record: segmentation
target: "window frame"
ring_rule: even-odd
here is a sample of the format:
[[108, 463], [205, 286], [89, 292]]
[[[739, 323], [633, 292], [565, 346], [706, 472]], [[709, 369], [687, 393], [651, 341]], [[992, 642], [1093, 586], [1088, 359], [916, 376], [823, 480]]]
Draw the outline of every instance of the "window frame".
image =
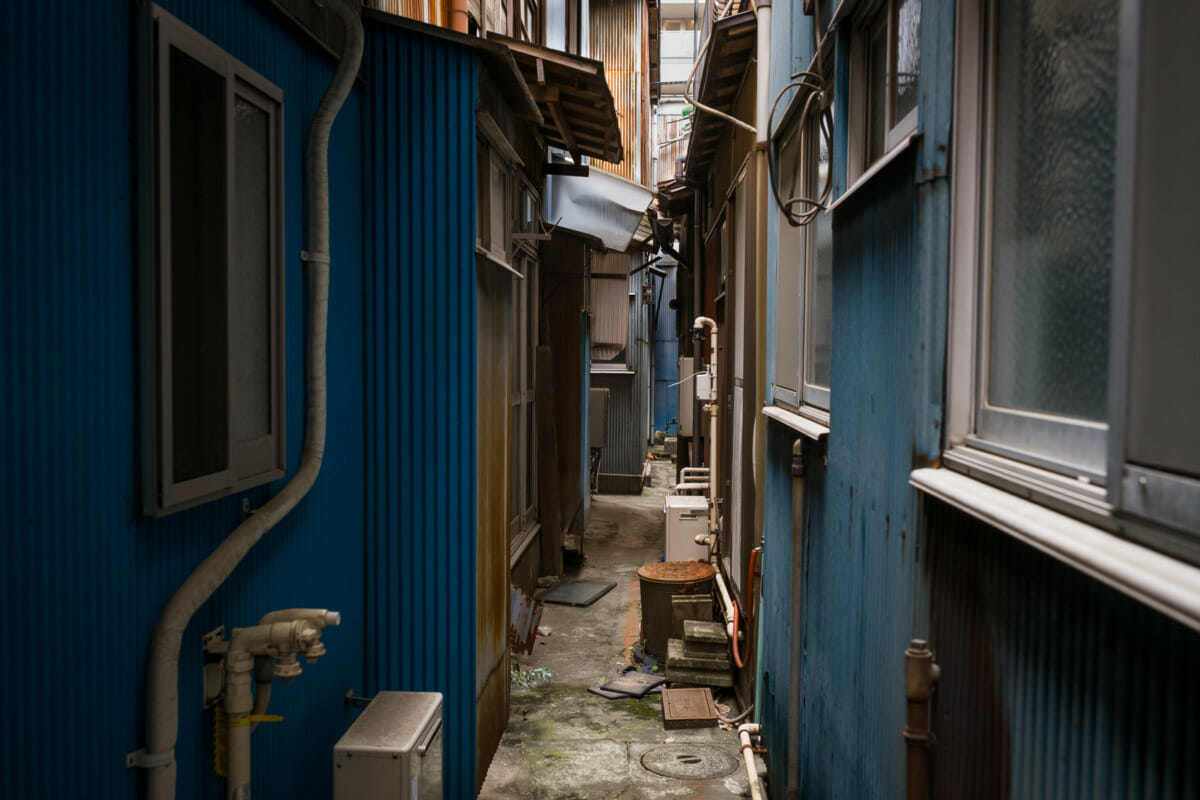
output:
[[[848, 100], [846, 182], [851, 186], [869, 173], [874, 166], [890, 159], [892, 155], [905, 147], [919, 128], [919, 102], [901, 119], [893, 120], [897, 54], [899, 0], [871, 0], [858, 9], [852, 22], [849, 52], [849, 87]], [[871, 48], [875, 35], [883, 35], [886, 40], [882, 86], [875, 86], [871, 80]], [[875, 93], [883, 92], [884, 123], [882, 130], [882, 150], [872, 154], [870, 142], [875, 123], [871, 110]], [[884, 29], [882, 34], [873, 33], [882, 20]], [[918, 65], [918, 86], [920, 69]]]
[[[985, 436], [1022, 419], [1020, 414], [999, 414], [984, 408], [987, 336], [985, 259], [990, 257], [991, 170], [994, 105], [992, 90], [995, 73], [998, 0], [969, 0], [957, 3], [953, 119], [956, 140], [951, 157], [951, 207], [945, 439], [943, 461], [946, 467], [1110, 533], [1121, 535], [1174, 558], [1200, 565], [1200, 537], [1186, 532], [1200, 528], [1200, 479], [1142, 467], [1126, 462], [1127, 396], [1139, 388], [1128, 385], [1129, 337], [1129, 285], [1134, 263], [1130, 236], [1137, 215], [1134, 194], [1138, 88], [1136, 71], [1122, 69], [1117, 72], [1116, 164], [1112, 282], [1113, 301], [1106, 336], [1110, 340], [1107, 419], [1101, 423], [1027, 412], [1033, 419], [1026, 436], [1057, 436], [1067, 455], [1052, 457], [1020, 449], [1020, 440], [990, 441]], [[1118, 31], [1118, 60], [1133, 64], [1137, 56], [1138, 26], [1121, 25]], [[1094, 464], [1077, 464], [1070, 460], [1085, 439]]]
[[[153, 455], [147, 447], [144, 513], [162, 516], [284, 477], [286, 461], [286, 418], [284, 299], [284, 192], [283, 91], [217, 45], [155, 4], [149, 6], [146, 34], [150, 57], [143, 65], [149, 73], [139, 86], [148, 106], [142, 135], [154, 157], [142, 162], [148, 176], [141, 189], [153, 196], [151, 233], [143, 247], [147, 248], [143, 295], [152, 305], [153, 321], [142, 324], [149, 354], [142, 361], [155, 371], [153, 402], [144, 394], [146, 408], [152, 408]], [[224, 82], [224, 198], [226, 310], [226, 434], [228, 438], [225, 468], [182, 481], [174, 480], [174, 412], [171, 401], [173, 382], [172, 339], [174, 332], [171, 305], [172, 271], [170, 102], [171, 98], [171, 53], [173, 48], [208, 69]], [[268, 125], [269, 260], [267, 265], [269, 307], [268, 332], [270, 434], [238, 441], [233, 438], [234, 392], [232, 349], [235, 345], [233, 301], [229, 288], [235, 268], [236, 161], [234, 108], [239, 98], [266, 113]]]
[[[810, 382], [808, 378], [808, 347], [812, 333], [816, 241], [814, 221], [799, 227], [798, 257], [791, 263], [785, 263], [781, 247], [776, 254], [776, 319], [777, 335], [795, 335], [797, 342], [796, 364], [788, 366], [788, 377], [794, 379], [795, 390], [775, 384], [772, 388], [771, 403], [804, 415], [823, 426], [828, 426], [831, 388]], [[778, 129], [781, 138], [797, 147], [804, 196], [817, 198], [821, 191], [818, 169], [820, 148], [820, 113], [807, 119], [807, 131], [798, 131], [796, 117], [808, 93], [798, 91], [790, 101]], [[795, 305], [795, 326], [784, 327], [778, 289], [782, 272], [785, 268], [796, 270], [797, 294]], [[833, 52], [831, 48], [813, 58], [813, 70], [818, 62], [822, 65], [822, 74], [832, 76], [834, 68]], [[820, 112], [832, 112], [835, 102], [832, 79]], [[782, 209], [775, 205], [780, 232], [787, 230], [791, 225]], [[827, 169], [834, 170], [832, 148]], [[785, 160], [781, 151], [779, 161]], [[828, 211], [820, 211], [827, 218]], [[776, 357], [776, 371], [780, 365]]]

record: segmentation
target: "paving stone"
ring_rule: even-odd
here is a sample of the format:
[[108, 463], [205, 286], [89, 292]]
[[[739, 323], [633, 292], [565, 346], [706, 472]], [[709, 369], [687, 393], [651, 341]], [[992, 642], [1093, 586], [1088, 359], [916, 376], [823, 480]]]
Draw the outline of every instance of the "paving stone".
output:
[[692, 641], [710, 643], [725, 644], [729, 641], [723, 623], [712, 621], [707, 622], [703, 621], [689, 620], [684, 623], [683, 639]]

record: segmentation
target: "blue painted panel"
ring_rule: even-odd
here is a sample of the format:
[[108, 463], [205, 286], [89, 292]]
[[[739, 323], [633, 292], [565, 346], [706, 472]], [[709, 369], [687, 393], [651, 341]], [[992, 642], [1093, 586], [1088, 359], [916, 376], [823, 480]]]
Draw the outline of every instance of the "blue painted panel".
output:
[[[654, 335], [654, 416], [653, 425], [655, 430], [667, 430], [670, 422], [678, 420], [678, 386], [672, 386], [680, 380], [678, 359], [679, 355], [678, 340], [676, 336], [676, 311], [668, 306], [670, 301], [677, 297], [678, 266], [666, 266], [667, 276], [658, 280], [662, 284], [661, 293], [658, 299], [657, 325]], [[669, 429], [672, 435], [677, 434], [677, 427], [673, 426]]]
[[1200, 772], [1195, 759], [1200, 743], [1200, 636], [1102, 584], [934, 500], [928, 501], [930, 571], [932, 596], [932, 646], [942, 671], [933, 716], [937, 739], [935, 798], [1194, 798], [1200, 796]]
[[[151, 221], [138, 213], [132, 131], [133, 15], [130, 4], [6, 4], [0, 12], [5, 125], [0, 126], [0, 224], [11, 251], [3, 300], [0, 374], [4, 375], [1, 485], [5, 543], [0, 598], [9, 616], [8, 639], [27, 655], [9, 660], [6, 714], [25, 723], [1, 731], [0, 796], [135, 797], [138, 772], [125, 769], [124, 754], [142, 745], [143, 684], [147, 646], [156, 619], [171, 593], [241, 518], [242, 497], [257, 507], [277, 484], [156, 520], [139, 518], [139, 386], [154, 377], [138, 373], [135, 234]], [[260, 728], [254, 739], [254, 789], [296, 797], [327, 797], [331, 787], [330, 748], [347, 723], [340, 696], [362, 684], [362, 504], [363, 464], [361, 355], [362, 339], [361, 167], [358, 96], [354, 93], [339, 118], [331, 139], [333, 277], [328, 351], [330, 420], [325, 466], [310, 496], [248, 558], [195, 618], [184, 636], [180, 680], [179, 798], [212, 797], [224, 790], [212, 771], [211, 722], [200, 710], [200, 635], [213, 627], [251, 625], [265, 611], [291, 606], [325, 606], [344, 611], [343, 626], [325, 633], [329, 653], [291, 685], [277, 687], [270, 709], [286, 721]], [[299, 459], [303, 425], [303, 178], [301, 160], [308, 121], [333, 72], [334, 62], [296, 34], [265, 3], [166, 3], [167, 9], [280, 87], [284, 91], [287, 398], [289, 472]], [[63, 650], [63, 626], [87, 645]], [[69, 768], [63, 768], [63, 741], [71, 742]]]
[[475, 481], [476, 324], [475, 301], [475, 110], [477, 65], [474, 51], [448, 42], [382, 27], [368, 31], [367, 98], [365, 103], [367, 262], [371, 267], [366, 306], [366, 431], [368, 446], [366, 599], [368, 616], [367, 685], [370, 691], [393, 689], [443, 691], [446, 797], [469, 797], [475, 793], [476, 504]]

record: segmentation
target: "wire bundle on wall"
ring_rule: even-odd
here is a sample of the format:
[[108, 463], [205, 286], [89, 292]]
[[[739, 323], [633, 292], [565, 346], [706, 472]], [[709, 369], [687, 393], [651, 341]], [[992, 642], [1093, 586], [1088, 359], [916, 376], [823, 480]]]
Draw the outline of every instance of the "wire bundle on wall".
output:
[[[767, 124], [768, 162], [769, 181], [773, 196], [791, 226], [798, 227], [811, 223], [827, 206], [832, 190], [832, 141], [833, 127], [832, 104], [827, 98], [826, 81], [821, 72], [823, 61], [821, 56], [827, 35], [821, 35], [818, 10], [813, 8], [814, 70], [803, 71], [792, 74], [789, 83], [782, 88], [772, 104]], [[779, 188], [777, 134], [773, 123], [776, 110], [783, 97], [792, 89], [797, 89], [797, 95], [807, 92], [795, 122], [800, 152], [793, 177], [792, 187], [803, 186], [800, 180], [807, 150], [805, 141], [809, 134], [809, 115], [815, 110], [819, 114], [818, 133], [831, 157], [824, 183], [817, 198], [810, 198], [799, 195], [783, 200]], [[799, 212], [794, 210], [798, 205], [805, 208]], [[800, 102], [794, 98], [790, 103]]]

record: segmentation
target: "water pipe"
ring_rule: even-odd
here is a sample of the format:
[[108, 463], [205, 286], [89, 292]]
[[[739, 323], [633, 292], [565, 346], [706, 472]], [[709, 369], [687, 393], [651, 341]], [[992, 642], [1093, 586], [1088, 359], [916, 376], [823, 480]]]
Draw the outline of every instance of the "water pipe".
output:
[[150, 800], [171, 800], [175, 793], [177, 767], [174, 750], [178, 734], [178, 671], [182, 636], [194, 614], [226, 580], [251, 548], [298, 504], [315, 482], [323, 460], [326, 430], [326, 349], [329, 273], [329, 219], [328, 144], [332, 125], [358, 74], [363, 48], [363, 29], [357, 13], [343, 0], [326, 0], [343, 25], [345, 44], [337, 70], [313, 117], [307, 144], [309, 230], [307, 255], [309, 292], [306, 391], [306, 421], [305, 442], [299, 469], [283, 489], [233, 531], [202, 563], [175, 593], [160, 616], [150, 643], [146, 687], [146, 747], [129, 757], [129, 762], [147, 769], [147, 795]]
[[761, 731], [759, 724], [749, 723], [739, 726], [738, 733], [741, 744], [740, 749], [743, 757], [751, 794], [752, 800], [765, 800], [765, 795], [762, 787], [754, 757], [754, 747], [751, 741], [751, 735], [758, 735]]

